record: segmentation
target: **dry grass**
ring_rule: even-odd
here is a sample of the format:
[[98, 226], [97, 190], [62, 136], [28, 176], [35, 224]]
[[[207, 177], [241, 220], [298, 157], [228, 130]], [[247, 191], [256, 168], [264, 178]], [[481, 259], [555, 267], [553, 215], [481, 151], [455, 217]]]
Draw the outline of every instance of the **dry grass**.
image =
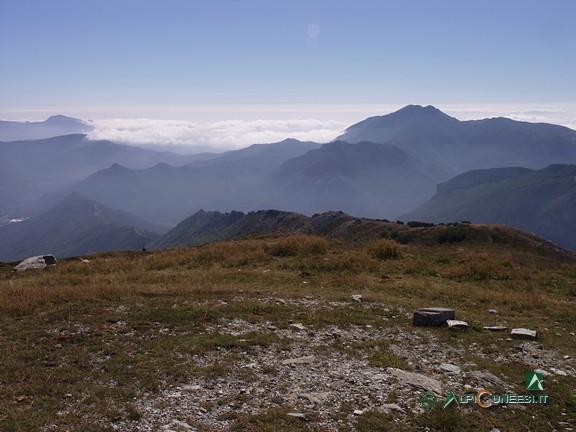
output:
[[[139, 414], [132, 401], [141, 392], [156, 392], [165, 385], [186, 381], [194, 374], [228, 374], [234, 357], [258, 345], [283, 350], [291, 343], [265, 334], [251, 334], [242, 341], [218, 333], [205, 331], [207, 326], [225, 318], [240, 318], [254, 323], [267, 321], [284, 328], [292, 319], [313, 326], [382, 325], [382, 316], [367, 309], [352, 308], [343, 313], [322, 306], [331, 301], [349, 301], [351, 294], [363, 294], [365, 302], [378, 302], [408, 310], [429, 305], [455, 307], [459, 316], [478, 326], [492, 323], [488, 309], [498, 309], [498, 319], [508, 325], [539, 329], [545, 348], [557, 348], [576, 358], [575, 338], [550, 336], [544, 329], [555, 329], [565, 335], [576, 331], [576, 265], [544, 260], [527, 250], [520, 251], [490, 243], [427, 246], [399, 245], [390, 240], [357, 242], [300, 236], [243, 240], [162, 252], [102, 254], [89, 257], [90, 263], [70, 258], [47, 270], [13, 274], [7, 266], [0, 268], [0, 350], [3, 354], [0, 385], [0, 431], [40, 430], [55, 421], [71, 430], [111, 430], [110, 424], [119, 419], [138, 420]], [[269, 421], [279, 421], [283, 430], [307, 430], [304, 425], [285, 418], [281, 409], [256, 416], [235, 419], [234, 430], [265, 430]], [[407, 366], [384, 347], [357, 347], [373, 364], [398, 367]], [[187, 362], [194, 355], [200, 355], [222, 349], [221, 363], [194, 368]], [[306, 298], [318, 301], [317, 309], [306, 309], [289, 302], [285, 304], [264, 304], [262, 298], [298, 299]], [[462, 421], [449, 412], [429, 413], [431, 424], [453, 424], [455, 429]], [[360, 418], [357, 430], [368, 430], [380, 421], [389, 424], [391, 416], [376, 414]], [[558, 394], [565, 409], [575, 407], [574, 397], [567, 392]], [[408, 317], [398, 317], [392, 325], [410, 326]], [[469, 337], [485, 343], [482, 333], [472, 331]], [[165, 328], [170, 337], [158, 337]], [[66, 394], [78, 399], [73, 404]], [[513, 422], [515, 413], [506, 413]], [[414, 418], [414, 425], [425, 420]]]

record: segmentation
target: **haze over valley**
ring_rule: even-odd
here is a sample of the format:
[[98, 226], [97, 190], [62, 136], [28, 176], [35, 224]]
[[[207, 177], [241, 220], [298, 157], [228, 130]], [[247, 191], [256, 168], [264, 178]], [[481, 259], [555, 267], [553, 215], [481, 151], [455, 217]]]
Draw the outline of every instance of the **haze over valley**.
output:
[[[91, 139], [89, 122], [55, 115], [44, 122], [0, 122], [0, 136], [27, 138], [19, 141], [2, 140], [0, 144], [1, 166], [0, 207], [2, 248], [0, 259], [13, 260], [55, 249], [66, 257], [76, 251], [92, 252], [145, 247], [159, 235], [198, 211], [245, 212], [274, 209], [308, 215], [340, 210], [355, 217], [440, 223], [467, 221], [505, 224], [533, 232], [572, 249], [576, 246], [576, 231], [571, 216], [575, 210], [572, 198], [576, 185], [571, 169], [576, 162], [576, 131], [554, 124], [521, 122], [501, 117], [461, 121], [432, 106], [409, 105], [393, 113], [371, 117], [350, 126], [327, 144], [288, 138], [275, 143], [251, 145], [237, 150], [183, 154]], [[68, 227], [83, 225], [88, 233], [96, 222], [79, 219], [70, 202], [84, 207], [89, 201], [96, 217], [101, 218], [101, 210], [126, 212], [150, 224], [141, 239], [119, 244], [112, 235], [108, 244], [104, 235], [97, 235], [92, 246], [71, 236], [67, 241]], [[144, 224], [104, 218], [107, 222], [130, 229], [142, 229]], [[509, 177], [516, 182], [528, 175], [520, 190], [507, 183]], [[481, 185], [485, 186], [491, 192], [480, 192]]]

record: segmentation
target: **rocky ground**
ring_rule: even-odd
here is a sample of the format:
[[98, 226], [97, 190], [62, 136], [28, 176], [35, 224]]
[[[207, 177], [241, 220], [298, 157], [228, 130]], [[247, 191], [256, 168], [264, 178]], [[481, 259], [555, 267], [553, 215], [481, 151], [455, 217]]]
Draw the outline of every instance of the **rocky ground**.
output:
[[[545, 374], [547, 386], [568, 376], [576, 376], [575, 360], [562, 353], [547, 349], [538, 341], [518, 341], [508, 338], [508, 333], [498, 332], [480, 336], [494, 339], [494, 345], [475, 342], [477, 329], [461, 330], [418, 328], [411, 327], [411, 312], [379, 303], [362, 303], [360, 307], [368, 308], [383, 316], [381, 325], [312, 327], [294, 321], [279, 329], [271, 321], [254, 323], [238, 318], [218, 321], [208, 326], [204, 331], [234, 336], [240, 341], [255, 334], [268, 335], [279, 341], [266, 348], [254, 346], [244, 350], [217, 349], [202, 355], [182, 356], [182, 361], [201, 368], [218, 366], [211, 375], [202, 374], [184, 385], [169, 386], [157, 394], [145, 394], [134, 401], [140, 416], [133, 421], [123, 421], [113, 424], [116, 430], [157, 431], [199, 431], [242, 430], [242, 419], [256, 418], [260, 413], [274, 410], [280, 415], [296, 419], [311, 430], [333, 431], [352, 430], [360, 417], [377, 413], [386, 414], [391, 428], [405, 424], [430, 410], [421, 403], [423, 395], [437, 394], [440, 406], [450, 391], [459, 396], [485, 389], [495, 392], [528, 394], [523, 383], [525, 370], [511, 370], [509, 364], [526, 365]], [[279, 304], [292, 303], [300, 308], [322, 308], [315, 300], [290, 300], [267, 298], [264, 302]], [[557, 424], [550, 424], [551, 430], [573, 430], [569, 412], [561, 412]], [[325, 306], [345, 313], [359, 306], [357, 302], [330, 302]], [[490, 410], [534, 410], [532, 405], [507, 404]], [[455, 409], [473, 411], [483, 410], [478, 405], [470, 404]], [[502, 369], [485, 367], [494, 364], [508, 365]], [[169, 337], [169, 329], [157, 329]], [[562, 329], [548, 329], [551, 334]], [[574, 333], [562, 336], [574, 338]], [[492, 430], [507, 430], [503, 426]]]

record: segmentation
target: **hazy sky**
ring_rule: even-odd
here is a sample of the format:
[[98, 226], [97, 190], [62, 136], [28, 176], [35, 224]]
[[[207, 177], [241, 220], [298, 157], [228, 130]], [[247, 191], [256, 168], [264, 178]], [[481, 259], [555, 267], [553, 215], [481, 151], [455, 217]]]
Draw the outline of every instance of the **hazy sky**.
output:
[[0, 0], [0, 119], [42, 119], [55, 112], [82, 118], [146, 118], [197, 121], [299, 119], [346, 122], [397, 109], [409, 103], [432, 104], [448, 112], [563, 111], [564, 124], [571, 124], [576, 94], [576, 0], [148, 0]]

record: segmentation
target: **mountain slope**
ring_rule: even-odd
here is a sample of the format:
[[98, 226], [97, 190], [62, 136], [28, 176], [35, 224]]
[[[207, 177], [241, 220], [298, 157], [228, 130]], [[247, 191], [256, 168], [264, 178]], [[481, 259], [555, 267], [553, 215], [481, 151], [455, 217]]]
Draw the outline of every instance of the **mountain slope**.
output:
[[357, 216], [393, 218], [413, 208], [433, 195], [437, 183], [449, 178], [453, 173], [447, 170], [423, 163], [394, 146], [365, 142], [350, 144], [340, 141], [324, 145], [320, 148], [288, 161], [278, 170], [272, 174], [262, 186], [260, 208], [274, 208], [296, 211], [308, 214], [333, 210], [340, 210]]
[[167, 162], [178, 165], [182, 165], [188, 162], [191, 158], [165, 152], [161, 153], [132, 146], [121, 145], [106, 141], [90, 141], [83, 135], [68, 135], [47, 139], [10, 142], [0, 142], [0, 198], [0, 219], [3, 215], [18, 216], [41, 196], [68, 186], [85, 178], [90, 175], [115, 163], [135, 168], [149, 167], [161, 162]]
[[120, 208], [139, 215], [146, 219], [166, 223], [177, 223], [184, 217], [203, 208], [225, 211], [236, 209], [245, 211], [253, 208], [259, 198], [256, 187], [274, 170], [287, 160], [305, 153], [309, 150], [317, 148], [319, 144], [294, 140], [286, 140], [275, 144], [254, 145], [244, 149], [229, 152], [209, 160], [197, 161], [181, 167], [175, 167], [164, 164], [141, 170], [130, 169], [116, 164], [91, 176], [57, 196], [72, 192], [78, 192], [113, 208]]
[[576, 250], [576, 223], [573, 218], [576, 213], [576, 165], [551, 165], [541, 170], [532, 170], [513, 168], [473, 171], [460, 175], [443, 184], [439, 184], [437, 194], [429, 201], [414, 211], [406, 215], [406, 218], [434, 222], [461, 220], [471, 220], [477, 223], [497, 223], [506, 224], [536, 233], [571, 249]]
[[86, 199], [79, 195], [71, 195], [45, 213], [22, 222], [0, 227], [0, 260], [11, 261], [39, 254], [52, 253], [59, 257], [73, 256], [103, 251], [126, 250], [138, 250], [159, 236], [156, 231], [165, 232], [163, 228], [142, 220], [131, 214], [121, 211], [108, 208], [94, 201]]
[[272, 210], [263, 210], [246, 214], [236, 211], [228, 213], [212, 212], [205, 212], [201, 210], [183, 221], [163, 236], [148, 246], [153, 249], [162, 249], [204, 244], [204, 243], [234, 239], [256, 234], [271, 233], [292, 232], [298, 229], [309, 219], [305, 216], [295, 213]]
[[516, 229], [501, 225], [450, 224], [424, 227], [373, 219], [357, 218], [342, 212], [328, 212], [314, 215], [310, 217], [298, 213], [273, 210], [262, 210], [248, 213], [236, 212], [225, 213], [200, 211], [183, 221], [163, 236], [151, 243], [148, 247], [152, 249], [167, 249], [199, 245], [207, 243], [246, 238], [264, 234], [300, 234], [334, 237], [357, 241], [392, 239], [403, 244], [418, 244], [430, 247], [455, 243], [462, 247], [488, 245], [491, 249], [496, 244], [499, 250], [514, 249], [541, 256], [546, 259], [559, 260], [563, 262], [575, 262], [576, 255], [536, 235]]
[[558, 125], [521, 122], [503, 118], [498, 118], [470, 121], [460, 121], [445, 114], [432, 106], [410, 105], [396, 112], [387, 115], [369, 118], [350, 127], [337, 139], [352, 143], [367, 141], [392, 144], [425, 162], [449, 168], [460, 172], [472, 169], [517, 166], [538, 169], [554, 163], [576, 163], [576, 131]]
[[5, 121], [0, 121], [0, 141], [39, 140], [64, 135], [85, 133], [92, 130], [92, 125], [81, 120], [60, 115], [55, 115], [42, 122], [27, 122]]

